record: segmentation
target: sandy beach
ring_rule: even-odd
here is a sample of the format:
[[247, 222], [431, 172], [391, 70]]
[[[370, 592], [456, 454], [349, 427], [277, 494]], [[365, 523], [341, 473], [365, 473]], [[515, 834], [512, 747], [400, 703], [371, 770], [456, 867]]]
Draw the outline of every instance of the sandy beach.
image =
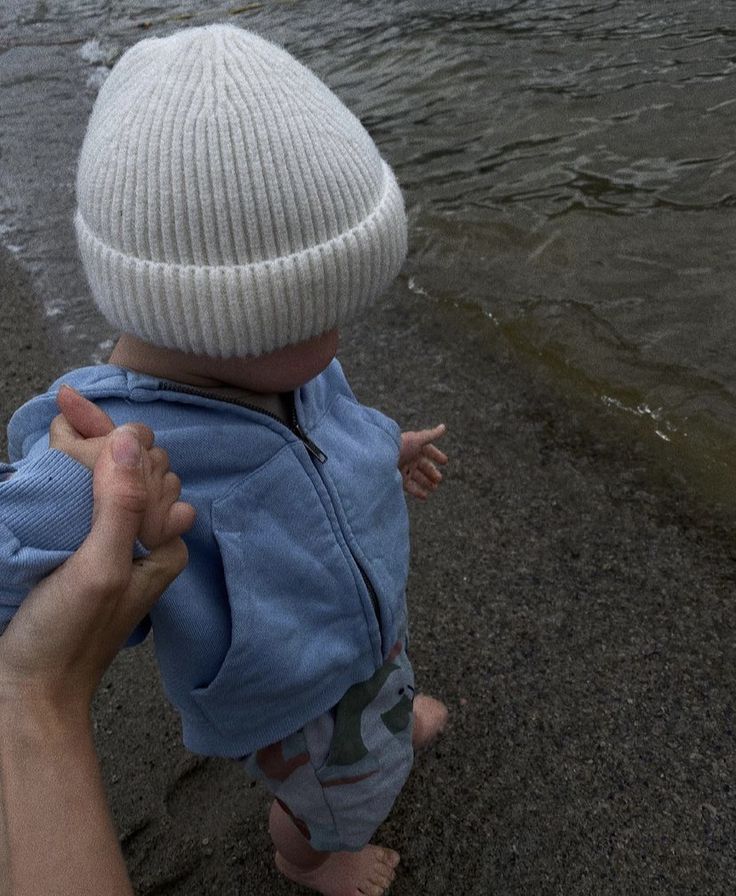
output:
[[[412, 504], [413, 566], [409, 588], [412, 654], [420, 687], [448, 701], [452, 724], [437, 748], [418, 757], [414, 773], [378, 839], [403, 855], [394, 896], [425, 894], [732, 894], [736, 873], [734, 834], [736, 651], [734, 645], [736, 555], [727, 525], [656, 473], [646, 448], [611, 430], [605, 411], [583, 413], [565, 402], [490, 336], [478, 313], [426, 303], [400, 282], [387, 302], [346, 332], [340, 355], [357, 395], [412, 427], [445, 420], [451, 464], [441, 492], [426, 505]], [[161, 696], [149, 645], [120, 655], [102, 687], [95, 710], [96, 735], [123, 848], [137, 891], [146, 896], [286, 894], [295, 891], [274, 872], [265, 824], [267, 800], [234, 763], [193, 757], [180, 747], [177, 720]], [[52, 330], [42, 322], [31, 287], [11, 255], [0, 255], [2, 302], [3, 424], [14, 407], [80, 358], [54, 356]]]

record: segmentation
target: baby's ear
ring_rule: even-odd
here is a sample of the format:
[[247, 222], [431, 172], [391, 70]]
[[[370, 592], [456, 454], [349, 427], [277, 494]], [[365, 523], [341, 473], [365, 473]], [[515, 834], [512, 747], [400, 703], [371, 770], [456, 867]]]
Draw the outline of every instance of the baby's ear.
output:
[[57, 397], [57, 406], [69, 425], [84, 438], [94, 438], [108, 435], [114, 428], [113, 422], [105, 412], [68, 385], [64, 384], [60, 387]]

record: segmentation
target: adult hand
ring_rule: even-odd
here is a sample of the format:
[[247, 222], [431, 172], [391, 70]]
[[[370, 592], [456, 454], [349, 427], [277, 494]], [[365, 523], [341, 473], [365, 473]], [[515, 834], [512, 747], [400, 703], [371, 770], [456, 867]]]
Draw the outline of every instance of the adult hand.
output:
[[[27, 596], [0, 640], [0, 699], [9, 693], [29, 697], [36, 695], [68, 710], [71, 706], [87, 707], [105, 669], [137, 623], [144, 617], [159, 595], [187, 563], [187, 551], [179, 536], [193, 524], [194, 508], [178, 500], [179, 481], [150, 449], [143, 448], [134, 430], [123, 426], [106, 438], [95, 467], [93, 483], [94, 505], [92, 531], [78, 551]], [[151, 555], [132, 561], [133, 544], [139, 532], [152, 518], [156, 520], [157, 531]]]
[[[91, 533], [77, 552], [29, 594], [0, 638], [0, 892], [18, 896], [53, 893], [57, 896], [133, 896], [110, 815], [93, 743], [89, 713], [91, 699], [101, 677], [121, 644], [187, 562], [187, 551], [179, 536], [193, 523], [194, 510], [161, 486], [168, 471], [150, 460], [151, 449], [138, 440], [137, 430], [122, 426], [103, 441], [94, 473], [94, 510]], [[152, 513], [167, 522], [160, 531], [160, 543], [145, 559], [133, 560], [133, 545], [147, 516]]]
[[[191, 525], [190, 506], [177, 501], [180, 493], [180, 482], [177, 476], [169, 471], [167, 453], [154, 445], [154, 435], [150, 428], [142, 424], [126, 424], [126, 428], [136, 436], [142, 447], [146, 466], [151, 472], [146, 479], [149, 501], [137, 535], [145, 548], [152, 549], [168, 540], [172, 531], [186, 531]], [[92, 470], [99, 459], [115, 426], [110, 417], [100, 408], [69, 386], [61, 385], [56, 401], [61, 412], [51, 423], [49, 434], [50, 447], [64, 452]]]

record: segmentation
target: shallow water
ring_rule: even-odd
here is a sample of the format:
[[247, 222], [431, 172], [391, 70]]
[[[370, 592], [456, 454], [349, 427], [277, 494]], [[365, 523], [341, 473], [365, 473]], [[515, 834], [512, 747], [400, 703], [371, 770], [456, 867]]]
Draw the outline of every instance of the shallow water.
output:
[[569, 390], [612, 407], [615, 419], [632, 419], [716, 495], [730, 482], [736, 429], [736, 305], [732, 300], [736, 269], [736, 5], [698, 0], [586, 0], [506, 0], [502, 2], [324, 2], [212, 3], [178, 2], [5, 2], [0, 12], [0, 240], [29, 268], [67, 356], [101, 359], [109, 348], [110, 330], [90, 309], [70, 227], [75, 161], [89, 109], [107, 71], [125, 48], [143, 36], [222, 19], [251, 27], [284, 45], [319, 74], [361, 117], [396, 170], [405, 192], [411, 225], [410, 287], [433, 301], [481, 307], [489, 330], [509, 341]]

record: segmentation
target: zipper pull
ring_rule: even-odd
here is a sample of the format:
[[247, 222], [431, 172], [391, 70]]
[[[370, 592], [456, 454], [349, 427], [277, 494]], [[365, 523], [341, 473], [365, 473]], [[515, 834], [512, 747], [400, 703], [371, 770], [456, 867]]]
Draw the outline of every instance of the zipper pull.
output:
[[308, 451], [315, 459], [321, 463], [325, 463], [328, 459], [326, 454], [306, 435], [297, 421], [295, 419], [293, 427], [295, 433], [305, 446]]
[[328, 460], [327, 456], [307, 435], [302, 429], [298, 420], [294, 393], [289, 394], [290, 403], [292, 430], [303, 443], [308, 451], [318, 462], [323, 464]]

